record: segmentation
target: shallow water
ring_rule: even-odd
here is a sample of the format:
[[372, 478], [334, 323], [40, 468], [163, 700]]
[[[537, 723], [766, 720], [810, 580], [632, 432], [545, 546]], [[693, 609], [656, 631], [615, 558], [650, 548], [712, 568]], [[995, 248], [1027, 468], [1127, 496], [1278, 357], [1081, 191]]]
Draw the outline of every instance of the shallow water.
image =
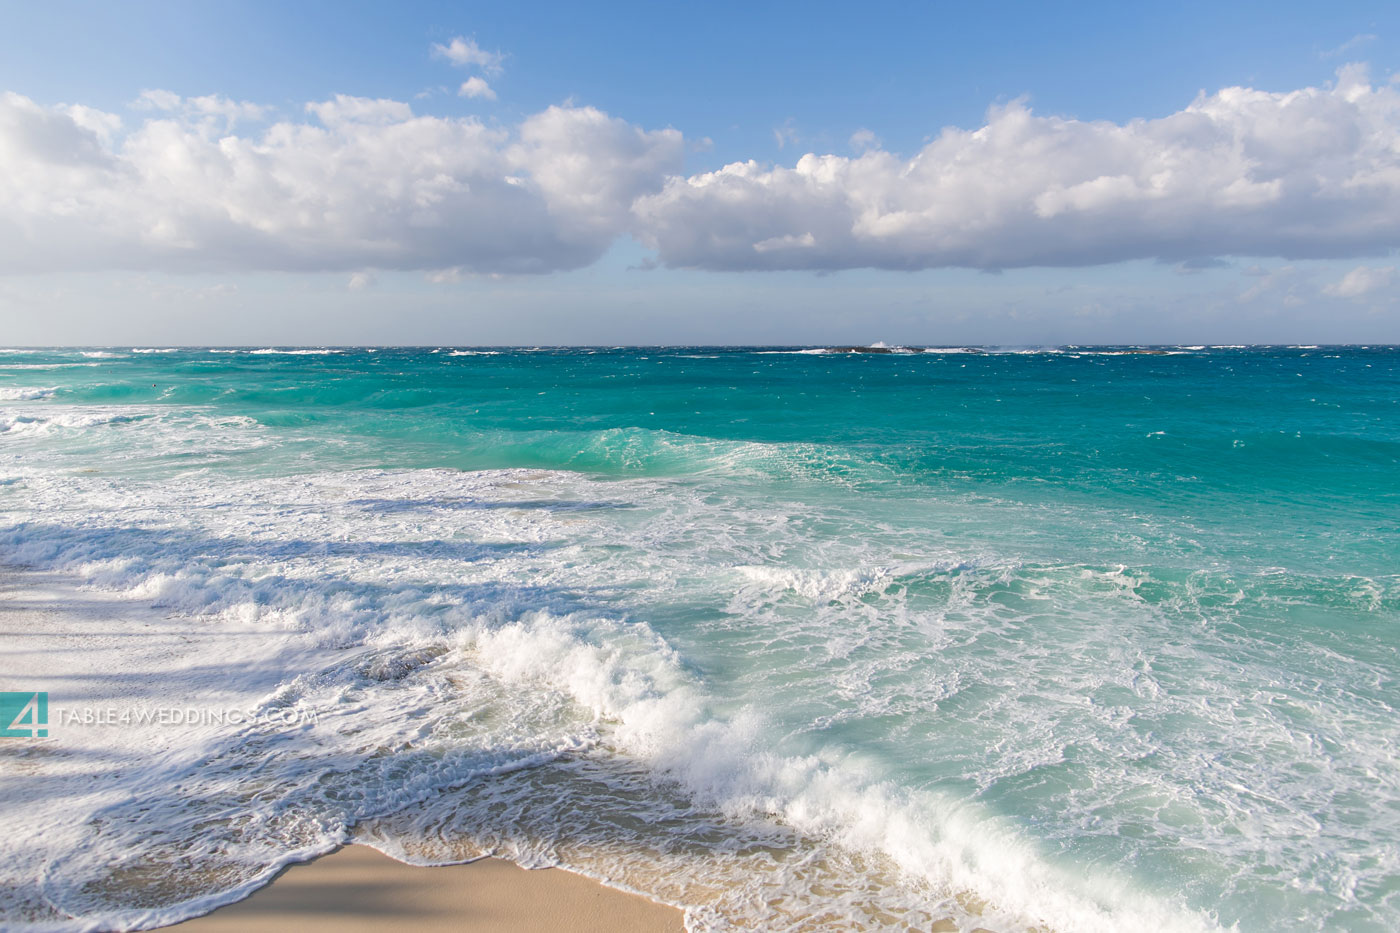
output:
[[[143, 658], [143, 681], [228, 661], [227, 633], [255, 631], [256, 648], [238, 662], [257, 705], [316, 714], [296, 731], [266, 723], [166, 729], [161, 756], [133, 747], [112, 795], [87, 810], [55, 791], [3, 819], [10, 859], [0, 909], [43, 926], [169, 921], [261, 882], [279, 865], [356, 836], [408, 860], [451, 861], [492, 850], [527, 864], [561, 863], [688, 908], [691, 928], [813, 929], [838, 923], [872, 930], [949, 922], [998, 929], [1391, 929], [1400, 924], [1400, 685], [1400, 350], [1317, 347], [858, 354], [728, 349], [43, 350], [0, 354], [0, 562], [67, 573], [84, 585], [206, 631], [163, 670]], [[71, 755], [79, 740], [56, 726], [46, 746]], [[80, 704], [52, 686], [53, 708]]]

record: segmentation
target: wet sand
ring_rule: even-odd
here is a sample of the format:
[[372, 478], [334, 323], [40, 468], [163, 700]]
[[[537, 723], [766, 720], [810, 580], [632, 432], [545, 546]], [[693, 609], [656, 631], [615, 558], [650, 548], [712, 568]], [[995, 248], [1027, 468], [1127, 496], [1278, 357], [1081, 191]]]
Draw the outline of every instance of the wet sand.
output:
[[363, 845], [351, 845], [309, 863], [289, 867], [270, 884], [244, 900], [167, 929], [190, 933], [322, 933], [354, 933], [375, 931], [541, 933], [566, 930], [575, 933], [679, 933], [684, 930], [680, 910], [610, 888], [585, 877], [560, 869], [526, 870], [500, 859], [483, 859], [469, 864], [425, 868], [404, 864]]

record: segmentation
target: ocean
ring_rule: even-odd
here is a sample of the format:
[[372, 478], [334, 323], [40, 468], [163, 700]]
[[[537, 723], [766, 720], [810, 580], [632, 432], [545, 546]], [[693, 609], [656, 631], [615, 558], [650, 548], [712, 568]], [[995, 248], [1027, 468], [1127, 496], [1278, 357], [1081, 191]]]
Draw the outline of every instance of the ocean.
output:
[[[100, 636], [59, 638], [0, 671], [3, 690], [47, 692], [47, 738], [0, 738], [1, 924], [35, 930], [168, 923], [247, 894], [289, 863], [359, 840], [412, 863], [450, 863], [492, 852], [528, 866], [561, 865], [686, 908], [690, 929], [1294, 930], [1400, 929], [1400, 348], [1188, 346], [837, 353], [798, 348], [103, 348], [0, 351], [0, 565], [101, 611]], [[91, 645], [102, 670], [77, 675]]]

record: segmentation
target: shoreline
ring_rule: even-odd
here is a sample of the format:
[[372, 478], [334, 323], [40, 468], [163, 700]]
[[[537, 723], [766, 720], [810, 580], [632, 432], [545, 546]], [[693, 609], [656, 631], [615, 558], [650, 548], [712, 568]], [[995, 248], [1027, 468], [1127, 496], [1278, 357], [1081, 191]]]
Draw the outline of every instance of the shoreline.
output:
[[187, 933], [275, 933], [295, 928], [301, 933], [371, 933], [375, 931], [436, 931], [534, 933], [563, 930], [579, 933], [684, 933], [682, 910], [614, 888], [562, 868], [528, 870], [502, 859], [489, 857], [462, 864], [424, 867], [400, 862], [365, 844], [349, 844], [316, 859], [286, 867], [269, 883], [242, 900], [216, 908], [208, 914], [162, 928]]
[[[128, 802], [128, 794], [95, 764], [124, 756], [136, 745], [148, 753], [166, 753], [173, 734], [156, 720], [123, 726], [120, 714], [177, 695], [182, 705], [243, 707], [269, 687], [238, 667], [248, 656], [250, 628], [236, 625], [220, 633], [196, 630], [188, 620], [114, 595], [80, 588], [71, 574], [0, 563], [0, 616], [5, 620], [7, 669], [0, 676], [0, 688], [8, 691], [51, 690], [50, 737], [14, 741], [0, 748], [0, 778], [7, 778], [17, 811], [61, 797], [93, 811]], [[351, 843], [305, 862], [291, 864], [243, 898], [188, 919], [156, 928], [201, 931], [360, 931], [399, 930], [507, 931], [511, 933], [556, 930], [683, 933], [682, 910], [560, 868], [527, 870], [505, 859], [489, 858], [429, 868], [401, 862], [368, 845]], [[198, 640], [218, 639], [228, 652], [230, 666], [213, 671], [198, 667], [156, 680], [123, 678], [118, 655], [128, 668], [182, 655]], [[63, 921], [36, 898], [0, 923]], [[62, 713], [71, 703], [99, 703], [104, 716], [112, 706], [114, 720], [70, 721]], [[22, 869], [4, 881], [17, 885], [25, 875]], [[21, 824], [0, 820], [12, 832]]]

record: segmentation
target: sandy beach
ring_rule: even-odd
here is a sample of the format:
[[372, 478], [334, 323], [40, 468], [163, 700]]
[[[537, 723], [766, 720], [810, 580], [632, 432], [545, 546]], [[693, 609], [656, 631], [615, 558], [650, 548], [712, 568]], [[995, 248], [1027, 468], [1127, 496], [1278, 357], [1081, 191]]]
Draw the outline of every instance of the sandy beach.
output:
[[507, 931], [521, 933], [568, 930], [580, 933], [659, 933], [683, 930], [681, 911], [607, 887], [580, 875], [558, 869], [526, 870], [500, 859], [484, 859], [464, 865], [423, 868], [400, 863], [367, 846], [351, 845], [309, 863], [288, 867], [271, 884], [244, 900], [168, 929], [201, 933], [276, 931], [295, 929], [301, 933], [375, 931]]
[[[365, 845], [350, 845], [310, 862], [291, 866], [248, 898], [175, 926], [196, 931], [439, 930], [470, 931], [682, 931], [681, 911], [561, 869], [525, 870], [506, 860], [488, 858], [465, 864], [426, 868], [401, 863]], [[0, 576], [0, 611], [7, 625], [6, 674], [0, 677], [0, 689], [62, 688], [66, 697], [94, 696], [122, 711], [171, 691], [169, 680], [143, 678], [123, 683], [113, 673], [123, 655], [127, 663], [151, 663], [158, 656], [179, 655], [180, 647], [210, 634], [196, 631], [187, 620], [141, 611], [142, 645], [112, 635], [118, 619], [130, 619], [137, 610], [129, 602], [98, 593], [78, 593], [67, 576], [4, 568]], [[11, 744], [0, 774], [23, 768], [47, 778], [22, 785], [36, 801], [64, 793], [71, 800], [103, 797], [104, 773], [94, 764], [128, 749], [132, 734], [154, 754], [171, 735], [154, 725], [143, 728], [67, 721], [52, 714], [62, 745]], [[233, 665], [225, 670], [195, 669], [177, 691], [194, 704], [240, 691]], [[235, 634], [227, 647], [232, 658], [247, 640]], [[32, 919], [57, 918], [40, 910]]]

